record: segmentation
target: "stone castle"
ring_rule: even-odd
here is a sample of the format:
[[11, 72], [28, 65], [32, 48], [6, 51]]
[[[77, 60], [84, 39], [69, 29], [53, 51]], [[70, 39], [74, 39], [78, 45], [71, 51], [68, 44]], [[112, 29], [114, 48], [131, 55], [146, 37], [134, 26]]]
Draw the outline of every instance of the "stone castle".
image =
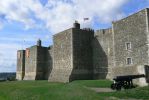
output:
[[[98, 79], [111, 79], [115, 76], [120, 75], [125, 75], [140, 74], [145, 73], [149, 77], [149, 67], [145, 67], [149, 65], [149, 9], [147, 8], [120, 20], [116, 21], [112, 23], [112, 28], [106, 29], [101, 29], [94, 32], [94, 30], [88, 28], [84, 29], [80, 29], [80, 24], [77, 22], [74, 23], [72, 28], [66, 30], [56, 34], [53, 37], [53, 46], [47, 47], [43, 47], [40, 39], [36, 42], [38, 44], [24, 50], [17, 50], [17, 80], [48, 80], [52, 82], [69, 82], [75, 80]], [[139, 84], [144, 85], [146, 81], [142, 78], [137, 80]], [[149, 81], [149, 78], [146, 80]]]

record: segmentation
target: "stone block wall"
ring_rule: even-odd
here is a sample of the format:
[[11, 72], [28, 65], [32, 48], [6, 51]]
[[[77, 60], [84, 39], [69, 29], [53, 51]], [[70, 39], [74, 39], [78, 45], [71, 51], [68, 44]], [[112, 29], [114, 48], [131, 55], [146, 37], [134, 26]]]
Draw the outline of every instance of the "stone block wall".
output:
[[72, 28], [54, 35], [54, 43], [52, 51], [53, 51], [53, 65], [51, 73], [49, 79], [49, 81], [64, 82], [69, 82], [73, 80], [84, 79], [92, 79], [93, 70], [92, 55], [92, 40], [94, 36], [94, 34], [93, 30], [84, 30], [77, 28]]
[[48, 49], [47, 47], [37, 46], [35, 46], [37, 45], [33, 46], [29, 48], [26, 49], [26, 55], [25, 60], [26, 58], [25, 65], [25, 76], [24, 80], [42, 80], [47, 79], [49, 78], [45, 75], [50, 71], [47, 71], [48, 67], [51, 67], [47, 65], [48, 61], [47, 63], [48, 58], [47, 60]]
[[25, 73], [25, 50], [18, 50], [17, 53], [17, 66], [16, 79], [19, 80], [23, 80]]
[[46, 76], [45, 74], [46, 79], [49, 79], [49, 77], [53, 68], [53, 46], [49, 46], [51, 47], [48, 47], [47, 56], [47, 62], [46, 67], [47, 65], [46, 70]]
[[92, 79], [93, 75], [93, 62], [92, 58], [93, 54], [92, 47], [92, 40], [94, 36], [94, 31], [90, 29], [80, 29], [74, 28], [71, 30], [73, 30], [72, 34], [73, 50], [73, 67], [72, 72], [70, 77], [70, 81], [74, 80], [87, 79]]
[[35, 80], [36, 79], [36, 75], [37, 61], [37, 46], [33, 46], [31, 47], [26, 49], [25, 62], [25, 75], [24, 80]]
[[51, 73], [49, 77], [49, 81], [56, 82], [69, 82], [69, 77], [70, 77], [73, 66], [73, 58], [72, 53], [73, 55], [72, 48], [72, 29], [68, 29], [53, 36], [54, 45], [53, 46], [53, 67]]
[[111, 69], [110, 68], [114, 66], [114, 60], [113, 45], [113, 38], [112, 29], [103, 29], [96, 31], [94, 37], [92, 45], [93, 43], [93, 59], [94, 75], [94, 79], [102, 79], [109, 78], [111, 77], [107, 75], [111, 72]]
[[47, 47], [37, 46], [37, 60], [36, 73], [36, 80], [42, 80], [46, 79], [47, 81], [48, 77], [47, 79], [46, 75], [48, 72], [47, 71], [48, 67], [49, 67], [51, 66], [47, 66], [47, 55], [48, 51]]
[[[129, 66], [128, 64], [127, 66], [127, 58], [131, 58], [132, 60], [131, 66], [132, 65], [144, 65], [148, 64], [148, 48], [147, 31], [147, 14], [146, 10], [147, 9], [143, 10], [134, 14], [119, 21], [113, 22], [114, 41], [115, 57], [115, 65], [116, 67]], [[126, 44], [129, 43], [131, 44], [131, 49], [127, 50], [126, 48]]]

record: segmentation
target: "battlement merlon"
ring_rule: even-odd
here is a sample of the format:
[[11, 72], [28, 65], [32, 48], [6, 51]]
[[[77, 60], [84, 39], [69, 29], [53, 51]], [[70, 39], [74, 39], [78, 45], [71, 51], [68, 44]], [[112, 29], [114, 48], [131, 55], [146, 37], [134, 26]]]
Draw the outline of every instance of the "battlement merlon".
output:
[[88, 28], [83, 28], [82, 30], [89, 32], [94, 33], [94, 29]]

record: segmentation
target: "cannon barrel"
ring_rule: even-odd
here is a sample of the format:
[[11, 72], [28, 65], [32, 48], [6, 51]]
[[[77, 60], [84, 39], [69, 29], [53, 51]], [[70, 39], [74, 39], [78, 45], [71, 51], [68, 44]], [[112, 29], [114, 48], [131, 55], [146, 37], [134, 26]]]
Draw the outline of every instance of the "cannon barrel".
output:
[[112, 80], [118, 81], [129, 80], [145, 77], [145, 75], [143, 74], [139, 74], [141, 75], [130, 75], [122, 76], [118, 76]]
[[133, 79], [142, 78], [144, 77], [145, 78], [147, 83], [149, 83], [149, 65], [145, 65], [145, 74], [131, 75], [117, 76], [114, 78], [113, 79], [114, 81], [111, 85], [111, 89], [116, 90], [114, 89], [119, 90], [121, 90], [121, 88], [128, 89], [134, 88], [135, 86], [133, 84]]
[[122, 86], [123, 87], [126, 89], [133, 88], [134, 87], [133, 82], [132, 80], [135, 79], [145, 77], [145, 75], [143, 74], [139, 74], [141, 75], [130, 75], [122, 76], [118, 76], [112, 80], [114, 80], [114, 83], [111, 84], [111, 89], [112, 89], [115, 90], [113, 89], [120, 90], [121, 90]]

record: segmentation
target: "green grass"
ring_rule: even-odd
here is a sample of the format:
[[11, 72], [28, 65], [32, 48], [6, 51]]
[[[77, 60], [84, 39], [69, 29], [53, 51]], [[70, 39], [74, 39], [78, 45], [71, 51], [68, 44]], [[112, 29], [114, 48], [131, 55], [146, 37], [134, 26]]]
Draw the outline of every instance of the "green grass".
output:
[[0, 100], [106, 100], [104, 99], [109, 100], [110, 97], [122, 98], [125, 99], [129, 98], [144, 99], [149, 100], [149, 87], [137, 88], [129, 90], [124, 90], [119, 92], [105, 93], [97, 93], [94, 91], [90, 90], [87, 88], [85, 87], [109, 87], [111, 83], [111, 81], [105, 80], [85, 80], [83, 81], [74, 81], [70, 83], [65, 84], [63, 83], [50, 83], [46, 81], [23, 81], [5, 82], [1, 82], [0, 85]]

